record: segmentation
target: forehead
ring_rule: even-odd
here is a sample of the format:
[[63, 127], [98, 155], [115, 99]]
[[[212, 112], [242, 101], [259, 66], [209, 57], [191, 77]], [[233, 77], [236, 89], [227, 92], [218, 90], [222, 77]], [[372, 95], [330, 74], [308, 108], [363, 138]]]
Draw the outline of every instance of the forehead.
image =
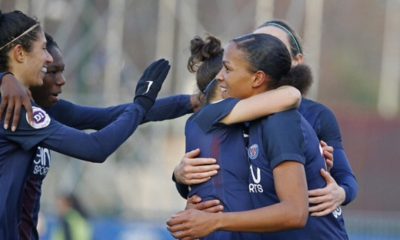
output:
[[43, 45], [47, 44], [46, 43], [46, 39], [43, 31], [41, 29], [38, 33], [37, 31], [37, 39], [33, 41], [33, 42], [32, 46], [36, 49], [43, 48]]
[[266, 26], [257, 29], [252, 33], [264, 34], [268, 34], [273, 36], [279, 39], [280, 40], [285, 44], [288, 49], [290, 49], [290, 45], [287, 33], [283, 30], [277, 27], [273, 26]]
[[63, 57], [61, 52], [59, 48], [55, 46], [53, 46], [48, 49], [48, 50], [50, 54], [53, 58], [53, 62], [48, 66], [56, 65], [59, 66], [64, 65]]
[[251, 63], [250, 63], [246, 52], [245, 52], [236, 46], [238, 45], [234, 42], [230, 42], [227, 46], [224, 51], [224, 55], [223, 60], [224, 64], [232, 68], [237, 70], [244, 69], [252, 69]]
[[38, 39], [37, 40], [36, 42], [42, 43], [46, 43], [46, 39], [43, 31], [41, 29], [37, 34]]
[[237, 48], [237, 44], [232, 41], [225, 47], [223, 57], [224, 62], [225, 61], [230, 61], [228, 62], [236, 61], [240, 60], [242, 57], [243, 52], [241, 50]]

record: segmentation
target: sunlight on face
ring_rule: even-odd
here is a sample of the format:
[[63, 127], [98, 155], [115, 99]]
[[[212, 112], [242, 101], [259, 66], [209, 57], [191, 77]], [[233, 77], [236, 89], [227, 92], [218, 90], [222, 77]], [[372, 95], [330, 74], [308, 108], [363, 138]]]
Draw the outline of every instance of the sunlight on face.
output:
[[25, 85], [30, 86], [37, 86], [43, 84], [43, 79], [47, 70], [47, 64], [50, 64], [53, 60], [51, 56], [48, 52], [46, 48], [46, 40], [43, 31], [39, 31], [38, 34], [38, 39], [33, 42], [31, 51], [26, 53], [26, 59], [24, 67], [25, 69], [24, 73], [22, 74]]
[[53, 62], [47, 65], [47, 71], [43, 80], [43, 85], [40, 86], [30, 87], [31, 92], [34, 99], [36, 103], [37, 103], [42, 107], [47, 108], [52, 106], [59, 101], [59, 95], [62, 91], [62, 87], [65, 83], [64, 72], [65, 65], [63, 59], [62, 54], [58, 47], [52, 45], [48, 50], [53, 58]]
[[243, 51], [237, 48], [236, 43], [232, 42], [226, 47], [224, 52], [223, 59], [223, 67], [218, 76], [219, 81], [220, 79], [220, 87], [222, 94], [224, 98], [231, 97], [240, 99], [249, 97], [252, 93], [252, 89], [251, 82], [253, 75], [253, 73], [249, 71], [250, 67], [249, 63]]

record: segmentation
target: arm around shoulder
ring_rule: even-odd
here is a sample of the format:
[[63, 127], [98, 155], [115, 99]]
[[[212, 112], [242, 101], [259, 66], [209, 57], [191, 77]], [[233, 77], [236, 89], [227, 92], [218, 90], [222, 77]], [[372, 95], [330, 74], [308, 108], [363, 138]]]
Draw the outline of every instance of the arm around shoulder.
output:
[[254, 210], [237, 213], [226, 213], [226, 215], [220, 215], [217, 221], [220, 230], [235, 231], [266, 232], [272, 232], [300, 228], [304, 227], [308, 218], [308, 210], [307, 187], [303, 165], [295, 162], [285, 162], [274, 169], [274, 178], [277, 194], [281, 202], [275, 204]]
[[239, 101], [232, 110], [230, 114], [225, 117], [221, 122], [225, 124], [232, 124], [242, 122], [250, 121], [273, 114], [279, 112], [295, 108], [299, 106], [301, 99], [301, 93], [296, 88], [289, 86], [283, 86], [276, 89], [272, 90], [247, 98]]

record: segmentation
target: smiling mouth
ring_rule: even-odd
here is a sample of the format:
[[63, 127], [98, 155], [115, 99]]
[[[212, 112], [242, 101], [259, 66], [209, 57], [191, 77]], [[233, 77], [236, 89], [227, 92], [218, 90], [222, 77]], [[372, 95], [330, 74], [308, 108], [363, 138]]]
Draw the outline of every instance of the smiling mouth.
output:
[[220, 86], [221, 93], [222, 92], [227, 92], [227, 88], [222, 86]]
[[221, 86], [220, 85], [220, 89], [222, 96], [222, 98], [225, 99], [229, 97], [228, 91], [227, 87]]
[[47, 68], [48, 67], [44, 66], [41, 68], [41, 72], [46, 73], [47, 73]]
[[59, 94], [61, 94], [61, 92], [57, 93], [52, 93], [51, 96], [57, 99], [58, 99]]

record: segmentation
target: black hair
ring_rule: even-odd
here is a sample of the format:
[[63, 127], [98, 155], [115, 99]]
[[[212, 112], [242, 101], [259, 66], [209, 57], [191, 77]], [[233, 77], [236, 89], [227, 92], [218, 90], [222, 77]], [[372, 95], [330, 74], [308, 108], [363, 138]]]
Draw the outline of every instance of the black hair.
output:
[[271, 35], [265, 34], [249, 34], [234, 39], [232, 40], [236, 45], [237, 48], [243, 51], [249, 63], [250, 67], [249, 71], [254, 72], [261, 70], [268, 75], [271, 79], [271, 83], [278, 82], [282, 77], [288, 73], [291, 67], [291, 58], [289, 53], [285, 45], [277, 38]]
[[50, 34], [46, 32], [45, 35], [47, 43], [46, 42], [46, 47], [48, 50], [52, 48], [58, 48], [59, 50], [59, 47], [55, 40], [53, 38]]
[[[23, 48], [27, 52], [31, 51], [33, 41], [38, 40], [38, 32], [42, 30], [37, 20], [26, 15], [22, 12], [17, 10], [12, 12], [4, 13], [0, 12], [0, 71], [7, 71], [9, 67], [8, 65], [9, 63], [8, 53], [15, 45], [20, 44]], [[33, 27], [34, 27], [31, 31], [25, 32], [28, 30]], [[38, 25], [35, 27], [33, 26]]]
[[[198, 36], [194, 37], [190, 42], [191, 55], [188, 60], [187, 66], [188, 70], [192, 73], [196, 73], [196, 82], [199, 90], [203, 93], [205, 93], [205, 91], [210, 82], [215, 79], [216, 76], [222, 67], [223, 49], [221, 45], [221, 41], [213, 36], [209, 35], [205, 40]], [[208, 87], [207, 91], [212, 91], [214, 90]]]
[[292, 86], [296, 88], [300, 91], [302, 95], [306, 95], [311, 85], [313, 80], [311, 70], [309, 66], [304, 64], [299, 64], [297, 65], [292, 67], [288, 74], [287, 74], [281, 78], [282, 79], [270, 87], [272, 88], [276, 88], [280, 86], [287, 85], [288, 85]]
[[283, 30], [288, 36], [289, 43], [290, 45], [290, 52], [292, 57], [294, 57], [299, 54], [303, 54], [303, 51], [301, 43], [300, 38], [290, 25], [284, 21], [280, 20], [270, 20], [272, 21], [267, 21], [258, 27], [257, 28], [257, 29], [262, 28], [268, 26], [274, 26]]
[[[300, 91], [302, 95], [305, 95], [308, 91], [313, 81], [312, 74], [308, 65], [300, 64], [295, 66], [291, 69], [290, 76], [286, 77], [282, 80], [282, 84], [291, 85], [295, 87]], [[257, 29], [268, 26], [274, 26], [281, 29], [286, 32], [289, 41], [290, 47], [290, 53], [292, 58], [299, 54], [303, 54], [303, 49], [301, 39], [295, 30], [286, 22], [282, 20], [270, 20], [272, 21], [267, 21], [258, 27]]]
[[236, 44], [237, 48], [243, 51], [250, 65], [250, 69], [248, 70], [255, 72], [260, 70], [267, 74], [271, 78], [268, 87], [272, 89], [285, 85], [290, 85], [297, 88], [302, 94], [307, 92], [312, 81], [312, 77], [310, 68], [307, 65], [301, 64], [291, 67], [291, 57], [285, 45], [277, 38], [268, 34], [250, 34], [231, 40]]

